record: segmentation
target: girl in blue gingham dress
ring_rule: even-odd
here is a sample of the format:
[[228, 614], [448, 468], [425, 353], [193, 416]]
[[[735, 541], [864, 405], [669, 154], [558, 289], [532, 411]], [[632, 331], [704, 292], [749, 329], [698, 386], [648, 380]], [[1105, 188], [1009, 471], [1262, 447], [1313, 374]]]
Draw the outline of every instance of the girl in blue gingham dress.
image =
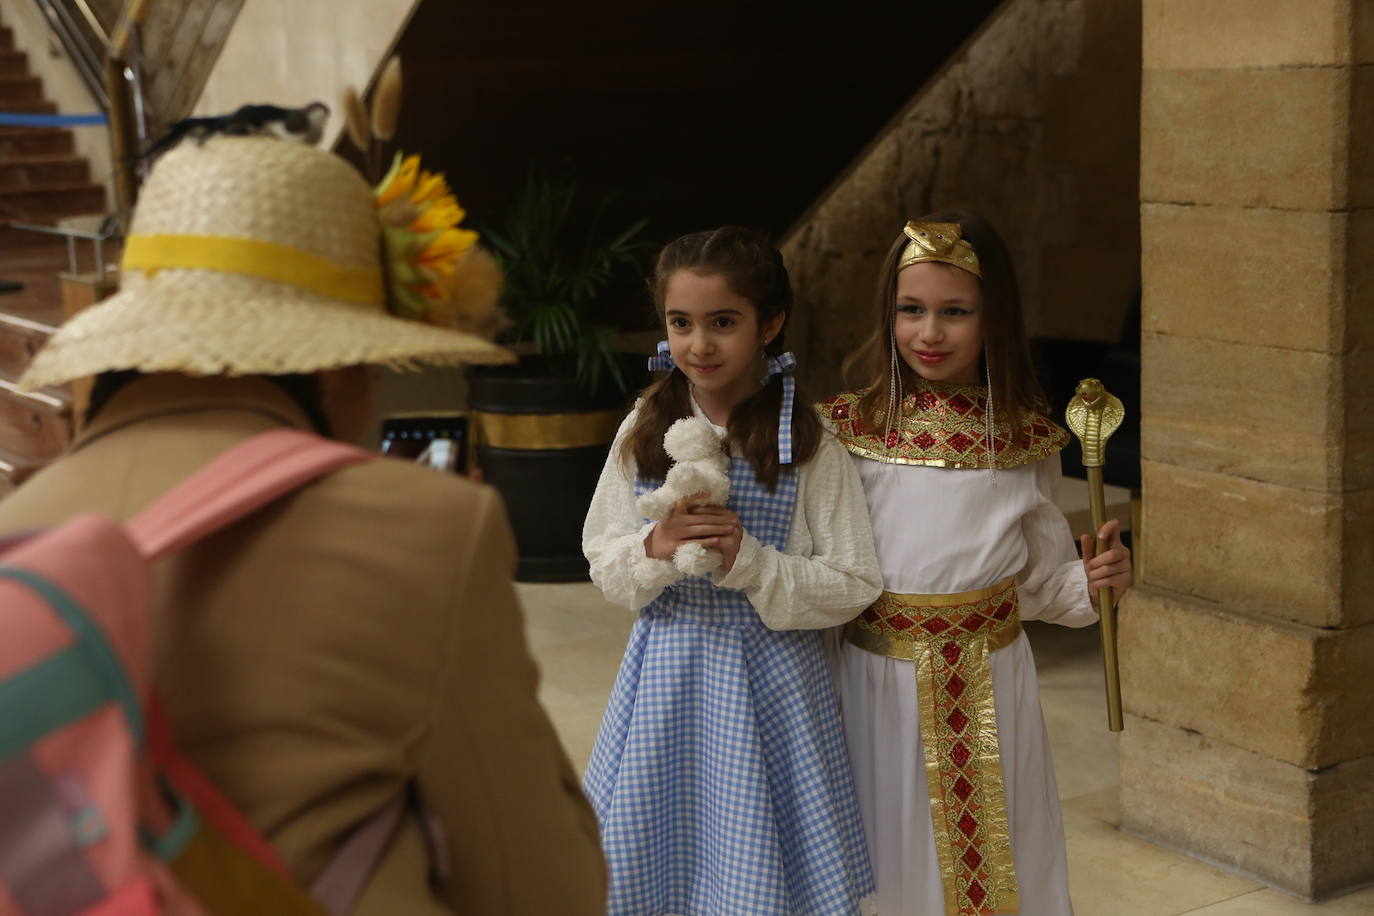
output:
[[[682, 237], [665, 248], [657, 264], [654, 297], [669, 334], [652, 366], [670, 373], [648, 388], [617, 434], [584, 528], [583, 543], [594, 580], [610, 600], [639, 611], [585, 776], [585, 789], [597, 812], [611, 878], [609, 913], [627, 916], [845, 916], [866, 911], [872, 880], [821, 631], [855, 617], [881, 590], [860, 482], [843, 448], [825, 432], [794, 390], [791, 355], [780, 350], [792, 296], [780, 254], [758, 234], [731, 227]], [[693, 414], [708, 419], [731, 455], [728, 506], [678, 506], [668, 519], [650, 523], [635, 511], [636, 497], [659, 484], [669, 465], [661, 440], [671, 422]], [[679, 544], [694, 540], [721, 552], [723, 566], [710, 576], [682, 577], [669, 561]]]

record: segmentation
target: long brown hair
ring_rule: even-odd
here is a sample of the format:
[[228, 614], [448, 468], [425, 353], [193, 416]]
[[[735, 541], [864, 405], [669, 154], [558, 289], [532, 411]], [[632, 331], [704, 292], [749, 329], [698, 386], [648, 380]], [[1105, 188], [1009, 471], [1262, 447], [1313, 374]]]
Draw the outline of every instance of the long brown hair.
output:
[[[781, 253], [761, 234], [741, 227], [728, 226], [682, 236], [665, 246], [657, 259], [651, 290], [660, 321], [666, 323], [664, 297], [670, 277], [679, 270], [724, 277], [731, 290], [754, 305], [760, 327], [780, 314], [785, 317], [782, 328], [763, 350], [771, 357], [783, 353], [786, 327], [792, 308], [792, 291]], [[622, 444], [621, 460], [633, 460], [640, 474], [651, 479], [665, 476], [671, 463], [663, 447], [664, 434], [674, 421], [692, 415], [690, 384], [681, 370], [674, 370], [644, 389], [635, 421]], [[777, 433], [783, 393], [782, 376], [774, 375], [755, 393], [733, 408], [728, 422], [727, 442], [750, 462], [758, 479], [770, 490], [775, 489], [779, 474]], [[797, 386], [792, 415], [792, 444], [794, 465], [804, 464], [814, 455], [824, 431], [810, 406], [812, 399]]]
[[[1024, 414], [1029, 412], [1048, 413], [1049, 405], [1032, 367], [1019, 291], [1010, 254], [1000, 234], [984, 217], [969, 211], [949, 210], [920, 217], [918, 221], [959, 223], [962, 237], [971, 244], [979, 260], [982, 306], [981, 327], [985, 347], [979, 370], [988, 374], [995, 411], [1008, 417], [1014, 442], [1025, 445]], [[859, 413], [870, 429], [881, 429], [887, 415], [891, 376], [891, 325], [894, 313], [898, 261], [909, 240], [900, 232], [883, 261], [870, 319], [872, 331], [861, 346], [844, 361], [843, 372], [848, 384], [869, 388], [859, 402]], [[902, 392], [916, 392], [922, 382], [901, 356], [896, 359]], [[949, 270], [961, 269], [948, 264]]]

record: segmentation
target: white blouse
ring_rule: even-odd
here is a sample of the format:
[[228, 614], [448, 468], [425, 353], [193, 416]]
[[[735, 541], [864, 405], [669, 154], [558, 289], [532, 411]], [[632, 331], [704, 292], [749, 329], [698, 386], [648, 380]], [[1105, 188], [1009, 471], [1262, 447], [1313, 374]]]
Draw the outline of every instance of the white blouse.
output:
[[[796, 502], [783, 551], [762, 544], [746, 530], [731, 572], [714, 578], [718, 587], [743, 590], [765, 626], [773, 630], [826, 628], [852, 619], [881, 594], [882, 586], [862, 485], [845, 449], [832, 435], [824, 435], [812, 459], [799, 468]], [[634, 461], [621, 462], [621, 444], [637, 413], [632, 411], [617, 433], [584, 524], [582, 545], [590, 564], [592, 580], [612, 602], [637, 611], [653, 602], [669, 582], [644, 587], [635, 576], [636, 567], [647, 560], [644, 543], [656, 522], [646, 523], [636, 509]]]
[[1098, 619], [1088, 594], [1086, 577], [1065, 517], [1053, 501], [1061, 475], [1058, 455], [1006, 470], [954, 469], [926, 466], [889, 464], [852, 456], [863, 482], [885, 589], [903, 594], [950, 594], [985, 588], [1013, 575], [1017, 578], [1020, 616], [1075, 627], [1087, 626]]

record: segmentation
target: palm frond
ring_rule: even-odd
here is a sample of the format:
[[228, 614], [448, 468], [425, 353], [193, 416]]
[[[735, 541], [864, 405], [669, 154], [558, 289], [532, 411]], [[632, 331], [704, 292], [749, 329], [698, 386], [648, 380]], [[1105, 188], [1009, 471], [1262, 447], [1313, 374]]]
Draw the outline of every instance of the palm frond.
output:
[[608, 374], [623, 392], [627, 383], [616, 352], [614, 327], [593, 321], [598, 301], [622, 270], [640, 271], [647, 244], [639, 238], [648, 222], [640, 219], [605, 241], [601, 226], [612, 197], [598, 201], [584, 227], [575, 226], [577, 188], [575, 182], [531, 173], [511, 204], [502, 228], [481, 228], [505, 274], [503, 302], [512, 321], [509, 339], [532, 342], [539, 352], [551, 356], [565, 354], [575, 359], [577, 377], [584, 387], [593, 388]]

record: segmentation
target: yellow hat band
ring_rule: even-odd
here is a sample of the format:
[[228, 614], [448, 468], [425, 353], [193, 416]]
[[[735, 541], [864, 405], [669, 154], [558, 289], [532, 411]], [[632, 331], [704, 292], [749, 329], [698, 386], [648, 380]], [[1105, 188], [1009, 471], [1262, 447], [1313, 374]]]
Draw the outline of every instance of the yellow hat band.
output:
[[956, 223], [928, 223], [909, 221], [904, 228], [904, 233], [910, 240], [903, 250], [897, 266], [899, 271], [913, 264], [930, 261], [950, 264], [981, 278], [978, 257], [971, 244], [961, 237], [961, 226]]
[[327, 297], [361, 305], [385, 306], [383, 276], [379, 267], [367, 268], [346, 267], [321, 256], [290, 246], [252, 239], [220, 236], [159, 234], [130, 236], [126, 241], [122, 264], [124, 270], [153, 272], [166, 269], [201, 269], [251, 276], [295, 287]]

